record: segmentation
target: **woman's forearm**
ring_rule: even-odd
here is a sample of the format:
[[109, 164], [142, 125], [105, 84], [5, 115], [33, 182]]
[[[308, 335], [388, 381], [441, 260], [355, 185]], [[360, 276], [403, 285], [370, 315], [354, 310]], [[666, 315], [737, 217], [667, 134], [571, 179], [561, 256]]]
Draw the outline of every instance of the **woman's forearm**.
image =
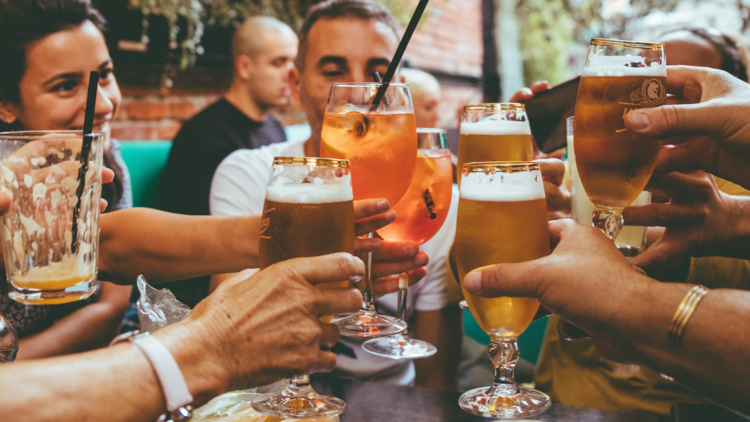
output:
[[625, 335], [650, 367], [668, 375], [700, 394], [719, 403], [750, 415], [750, 404], [747, 400], [747, 393], [750, 389], [750, 367], [747, 363], [747, 356], [750, 351], [750, 333], [747, 329], [746, 321], [750, 320], [750, 292], [726, 289], [711, 290], [699, 304], [686, 327], [683, 342], [678, 346], [672, 345], [666, 337], [673, 316], [683, 298], [692, 286], [674, 283], [654, 283], [651, 289], [632, 299], [630, 304], [623, 298], [623, 307], [630, 307], [628, 314], [612, 315], [614, 324], [610, 329], [613, 336]]
[[[13, 365], [0, 365], [0, 391], [14, 393], [0, 395], [0, 404], [4, 422], [36, 421], [40, 422], [60, 420], [126, 422], [152, 421], [165, 411], [163, 392], [150, 364], [143, 353], [127, 342], [112, 348], [68, 356], [17, 363]], [[167, 347], [173, 355], [184, 376], [196, 405], [204, 403], [212, 397], [222, 392], [226, 384], [220, 373], [213, 370], [209, 361], [214, 360], [217, 356], [206, 356], [205, 351], [191, 345], [189, 330], [185, 332], [185, 327], [168, 327], [155, 334]]]
[[131, 290], [131, 286], [119, 286], [104, 282], [102, 286], [102, 294], [98, 302], [86, 306], [66, 316], [47, 329], [43, 331], [27, 337], [20, 340], [17, 361], [58, 356], [86, 351], [107, 346], [116, 335], [124, 314], [127, 309]]
[[258, 235], [260, 228], [260, 216], [219, 217], [203, 216], [187, 216], [143, 208], [134, 208], [101, 215], [100, 255], [99, 271], [104, 278], [120, 284], [133, 284], [138, 274], [143, 274], [150, 283], [164, 282], [220, 273], [237, 272], [247, 268], [258, 267]]

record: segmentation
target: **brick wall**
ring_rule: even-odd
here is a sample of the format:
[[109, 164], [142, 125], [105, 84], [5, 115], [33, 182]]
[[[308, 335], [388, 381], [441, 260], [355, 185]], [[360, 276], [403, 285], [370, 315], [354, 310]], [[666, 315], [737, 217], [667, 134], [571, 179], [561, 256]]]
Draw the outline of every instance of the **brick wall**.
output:
[[[465, 104], [481, 102], [482, 92], [479, 83], [482, 73], [481, 0], [433, 0], [431, 4], [432, 12], [428, 20], [422, 23], [413, 37], [404, 57], [409, 66], [435, 73], [442, 85], [443, 99], [440, 108], [442, 127], [456, 127], [458, 110]], [[117, 76], [123, 96], [123, 102], [113, 127], [113, 137], [122, 140], [170, 140], [176, 135], [182, 123], [219, 98], [231, 82], [231, 70], [201, 67], [189, 69], [174, 76], [174, 87], [166, 94], [160, 93], [159, 82], [162, 70], [161, 65], [122, 61], [117, 63]], [[291, 106], [274, 113], [285, 125], [305, 123], [304, 111]]]

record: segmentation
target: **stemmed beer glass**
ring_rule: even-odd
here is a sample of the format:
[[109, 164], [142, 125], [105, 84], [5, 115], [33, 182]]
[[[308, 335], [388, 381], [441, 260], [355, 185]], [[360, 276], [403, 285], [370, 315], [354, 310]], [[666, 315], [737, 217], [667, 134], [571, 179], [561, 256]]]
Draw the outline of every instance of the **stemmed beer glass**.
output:
[[[417, 154], [417, 133], [412, 101], [408, 85], [394, 83], [386, 84], [384, 98], [377, 104], [372, 104], [379, 89], [385, 85], [379, 83], [334, 83], [331, 88], [321, 133], [321, 156], [326, 157], [351, 160], [353, 194], [355, 200], [378, 198], [387, 198], [392, 207], [396, 205], [408, 189], [415, 169]], [[363, 308], [356, 314], [336, 318], [333, 323], [338, 325], [342, 336], [369, 338], [399, 333], [406, 329], [406, 322], [387, 316], [378, 315], [374, 307], [374, 298], [371, 291], [371, 253], [366, 259], [367, 275], [362, 282]]]
[[622, 210], [633, 202], [643, 190], [654, 170], [662, 142], [643, 139], [629, 132], [624, 125], [624, 115], [634, 110], [659, 106], [666, 103], [666, 62], [663, 44], [601, 39], [591, 40], [578, 91], [575, 110], [575, 158], [581, 182], [589, 198], [596, 208], [593, 214], [593, 225], [599, 228], [613, 240], [623, 227]]
[[[295, 157], [276, 157], [271, 170], [263, 210], [260, 233], [259, 256], [261, 269], [292, 258], [318, 256], [339, 252], [354, 253], [354, 218], [350, 166], [347, 160]], [[253, 408], [262, 413], [284, 418], [316, 418], [337, 416], [345, 411], [344, 401], [334, 397], [319, 395], [312, 389], [308, 375], [302, 374], [294, 377], [282, 392], [265, 394], [254, 399], [252, 403]], [[318, 288], [343, 288], [348, 286], [348, 279], [343, 281], [317, 284]], [[331, 322], [332, 316], [325, 316], [320, 321], [327, 323]]]
[[459, 406], [466, 411], [479, 416], [497, 418], [520, 418], [538, 415], [548, 409], [551, 402], [548, 396], [536, 390], [518, 387], [514, 379], [515, 364], [520, 356], [517, 340], [531, 322], [539, 307], [537, 299], [504, 297], [488, 298], [473, 295], [466, 290], [463, 283], [467, 273], [480, 267], [501, 263], [513, 263], [529, 261], [548, 255], [550, 251], [547, 212], [543, 183], [538, 164], [531, 162], [485, 162], [464, 164], [461, 182], [455, 248], [458, 271], [464, 295], [472, 314], [482, 329], [490, 336], [489, 355], [495, 367], [495, 379], [492, 386], [470, 390], [460, 397]]
[[[396, 221], [379, 230], [378, 234], [384, 239], [394, 241], [413, 241], [421, 245], [425, 243], [437, 233], [444, 223], [451, 206], [452, 186], [452, 170], [451, 155], [445, 131], [438, 129], [417, 128], [418, 146], [416, 169], [409, 190], [394, 208], [398, 216]], [[436, 347], [429, 343], [407, 337], [405, 331], [396, 335], [369, 340], [362, 345], [367, 352], [383, 357], [398, 359], [411, 359], [428, 357], [436, 353]], [[407, 301], [408, 275], [403, 274], [399, 280], [398, 299], [398, 317], [405, 321], [405, 313]]]

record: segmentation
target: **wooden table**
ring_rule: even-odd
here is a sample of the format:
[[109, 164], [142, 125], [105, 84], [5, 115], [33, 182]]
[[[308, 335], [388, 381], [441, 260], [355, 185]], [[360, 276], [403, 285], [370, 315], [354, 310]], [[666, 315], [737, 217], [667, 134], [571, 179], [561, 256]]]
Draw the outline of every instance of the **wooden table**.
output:
[[[440, 421], [455, 422], [485, 422], [491, 419], [471, 415], [465, 412], [458, 406], [459, 393], [398, 386], [390, 384], [367, 382], [337, 378], [323, 375], [314, 375], [312, 379], [314, 388], [318, 393], [336, 396], [347, 402], [347, 410], [341, 417], [341, 422], [435, 422]], [[659, 422], [659, 416], [650, 414], [627, 413], [578, 407], [558, 404], [553, 404], [547, 412], [535, 418], [526, 420], [577, 422]]]

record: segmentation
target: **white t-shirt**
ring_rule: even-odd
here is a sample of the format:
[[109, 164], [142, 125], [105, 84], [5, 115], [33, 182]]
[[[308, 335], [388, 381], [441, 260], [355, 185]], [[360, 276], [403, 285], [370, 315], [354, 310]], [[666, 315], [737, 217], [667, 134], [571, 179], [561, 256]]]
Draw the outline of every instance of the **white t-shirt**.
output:
[[[256, 149], [243, 149], [236, 151], [225, 158], [214, 173], [210, 195], [210, 215], [225, 216], [260, 214], [263, 208], [268, 180], [274, 157], [281, 156], [304, 157], [304, 141], [296, 141], [273, 144]], [[426, 277], [408, 290], [406, 319], [411, 318], [415, 311], [431, 311], [440, 310], [461, 300], [455, 293], [455, 288], [450, 288], [446, 262], [455, 235], [458, 199], [458, 191], [454, 186], [449, 213], [444, 224], [438, 233], [421, 247], [430, 257]], [[370, 381], [381, 381], [404, 385], [412, 385], [415, 377], [413, 362], [382, 358], [369, 354], [360, 348], [364, 340], [341, 337], [341, 344], [351, 349], [356, 358], [342, 354], [337, 354], [337, 366], [331, 374]], [[381, 296], [376, 302], [378, 312], [388, 315], [395, 315], [397, 304], [397, 293]]]

